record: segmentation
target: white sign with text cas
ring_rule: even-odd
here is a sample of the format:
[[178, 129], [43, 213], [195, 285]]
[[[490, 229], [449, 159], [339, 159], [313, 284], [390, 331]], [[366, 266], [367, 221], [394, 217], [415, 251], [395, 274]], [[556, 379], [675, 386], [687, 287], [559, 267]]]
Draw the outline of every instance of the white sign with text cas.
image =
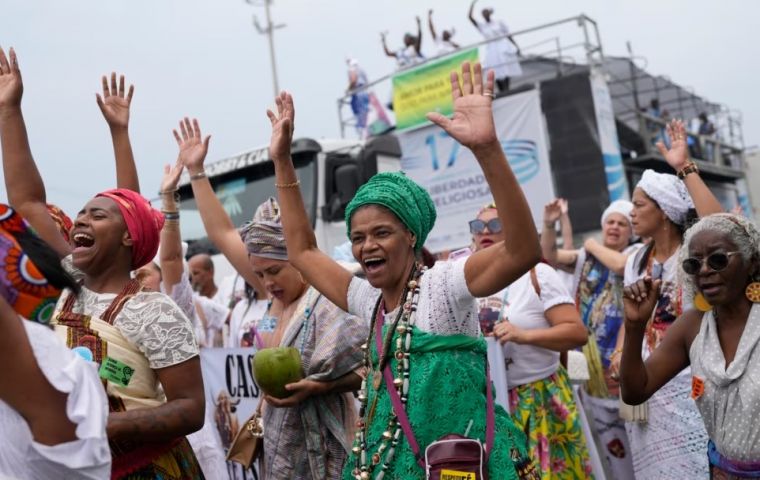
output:
[[[426, 247], [433, 252], [456, 249], [471, 244], [468, 222], [473, 219], [479, 209], [493, 200], [482, 170], [470, 150], [457, 143], [440, 128], [434, 125], [397, 135], [402, 149], [401, 169], [412, 179], [428, 190], [436, 206], [437, 220], [434, 228], [427, 240]], [[530, 205], [536, 225], [540, 225], [544, 205], [555, 197], [548, 153], [547, 138], [540, 103], [540, 93], [537, 89], [494, 100], [493, 111], [498, 139]]]
[[[201, 349], [201, 364], [206, 396], [206, 422], [213, 423], [213, 443], [206, 447], [217, 448], [225, 455], [234, 437], [247, 420], [253, 415], [263, 394], [253, 379], [251, 362], [254, 350], [249, 348], [226, 349], [220, 348]], [[235, 462], [226, 462], [227, 477], [231, 480], [256, 480], [260, 478], [255, 465], [248, 471]]]

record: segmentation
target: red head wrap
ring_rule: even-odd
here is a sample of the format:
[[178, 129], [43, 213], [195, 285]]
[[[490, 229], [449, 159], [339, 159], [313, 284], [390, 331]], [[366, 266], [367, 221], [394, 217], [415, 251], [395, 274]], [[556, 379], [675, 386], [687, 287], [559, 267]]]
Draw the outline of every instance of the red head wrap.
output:
[[133, 243], [132, 248], [132, 269], [135, 270], [147, 264], [155, 257], [159, 246], [160, 232], [164, 223], [164, 217], [162, 213], [152, 207], [148, 201], [138, 193], [127, 189], [112, 189], [98, 194], [96, 197], [104, 197], [113, 200], [119, 208], [124, 220]]

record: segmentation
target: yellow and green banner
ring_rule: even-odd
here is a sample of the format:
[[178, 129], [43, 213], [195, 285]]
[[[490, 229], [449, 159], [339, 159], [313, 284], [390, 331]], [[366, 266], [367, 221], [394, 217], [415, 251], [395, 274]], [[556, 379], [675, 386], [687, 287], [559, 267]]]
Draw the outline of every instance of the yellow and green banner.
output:
[[427, 63], [416, 68], [401, 72], [392, 78], [393, 92], [393, 107], [396, 118], [396, 126], [398, 130], [405, 130], [429, 123], [425, 117], [428, 112], [436, 111], [444, 115], [450, 115], [453, 111], [453, 106], [450, 87], [450, 71], [460, 69], [462, 62], [468, 61], [472, 63], [477, 62], [479, 58], [477, 47], [447, 57], [437, 61]]

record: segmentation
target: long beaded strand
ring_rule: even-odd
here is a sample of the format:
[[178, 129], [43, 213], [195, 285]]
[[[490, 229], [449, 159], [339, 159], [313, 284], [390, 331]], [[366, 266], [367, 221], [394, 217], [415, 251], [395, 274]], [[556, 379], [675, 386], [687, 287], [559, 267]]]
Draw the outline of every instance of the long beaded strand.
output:
[[[360, 419], [357, 423], [358, 428], [352, 450], [355, 456], [355, 467], [352, 473], [357, 480], [368, 480], [376, 467], [382, 463], [381, 469], [376, 476], [376, 480], [382, 480], [391, 465], [402, 431], [392, 408], [388, 424], [388, 428], [383, 432], [382, 439], [377, 451], [368, 459], [367, 435], [370, 421], [367, 416], [368, 388], [366, 377], [362, 382], [358, 398], [360, 402]], [[397, 337], [394, 357], [397, 361], [396, 368], [397, 372], [393, 383], [404, 405], [408, 401], [409, 385], [409, 372], [410, 368], [409, 355], [412, 333], [412, 317], [417, 308], [419, 297], [419, 286], [418, 279], [424, 273], [424, 269], [416, 269], [412, 279], [408, 282], [404, 301], [396, 328]], [[364, 350], [364, 365], [368, 372], [371, 368], [370, 345], [380, 303], [378, 301], [371, 323], [370, 333], [367, 343], [362, 346]], [[380, 392], [376, 392], [374, 400], [377, 401]]]

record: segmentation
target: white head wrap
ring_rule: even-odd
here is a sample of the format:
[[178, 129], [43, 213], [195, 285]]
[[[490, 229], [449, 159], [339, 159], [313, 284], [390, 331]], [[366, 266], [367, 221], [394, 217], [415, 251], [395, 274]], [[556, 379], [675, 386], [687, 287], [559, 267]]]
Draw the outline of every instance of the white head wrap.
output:
[[601, 221], [602, 226], [604, 225], [607, 218], [610, 214], [617, 213], [623, 215], [626, 219], [630, 226], [631, 222], [631, 212], [633, 208], [633, 204], [626, 200], [616, 200], [609, 205], [602, 214]]
[[657, 173], [650, 169], [644, 171], [640, 181], [638, 182], [637, 187], [642, 189], [647, 195], [657, 203], [668, 218], [674, 223], [678, 225], [685, 225], [688, 211], [695, 207], [688, 192], [683, 182], [674, 175]]

